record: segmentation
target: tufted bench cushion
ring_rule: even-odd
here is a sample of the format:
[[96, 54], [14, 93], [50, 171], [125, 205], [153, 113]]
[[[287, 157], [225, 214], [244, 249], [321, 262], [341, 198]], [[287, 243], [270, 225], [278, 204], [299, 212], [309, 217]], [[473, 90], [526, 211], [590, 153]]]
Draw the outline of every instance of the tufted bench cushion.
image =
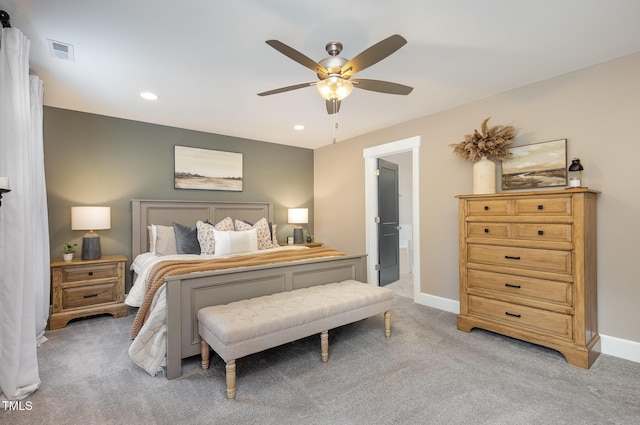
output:
[[[390, 312], [393, 296], [391, 289], [378, 287], [352, 280], [341, 282], [321, 285], [239, 301], [228, 304], [203, 308], [198, 313], [199, 333], [203, 340], [203, 368], [208, 368], [208, 345], [227, 363], [227, 370], [229, 374], [229, 364], [233, 361], [235, 375], [235, 359], [321, 332], [325, 334], [328, 330], [382, 313], [386, 313], [387, 337], [390, 332]], [[328, 358], [328, 353], [323, 345], [323, 362]]]

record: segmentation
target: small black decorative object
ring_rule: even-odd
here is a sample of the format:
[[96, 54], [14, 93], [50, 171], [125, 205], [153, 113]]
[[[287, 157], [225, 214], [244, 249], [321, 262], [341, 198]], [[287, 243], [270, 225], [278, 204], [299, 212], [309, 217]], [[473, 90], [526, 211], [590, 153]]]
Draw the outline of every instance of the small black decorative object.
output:
[[1, 207], [1, 203], [2, 195], [11, 191], [10, 189], [0, 189], [0, 205]]
[[580, 159], [574, 158], [571, 163], [568, 169], [569, 175], [569, 187], [581, 187], [582, 181], [582, 172], [584, 169], [583, 165], [580, 163]]

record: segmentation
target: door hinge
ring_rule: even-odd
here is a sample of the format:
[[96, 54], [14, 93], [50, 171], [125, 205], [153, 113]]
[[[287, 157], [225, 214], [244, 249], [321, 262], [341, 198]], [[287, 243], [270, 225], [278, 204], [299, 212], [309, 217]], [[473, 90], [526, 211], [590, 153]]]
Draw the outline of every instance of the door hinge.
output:
[[380, 264], [376, 264], [375, 266], [375, 270], [378, 271], [380, 271]]
[[378, 176], [380, 175], [380, 170], [378, 169], [375, 170], [375, 175]]
[[379, 224], [380, 222], [380, 217], [374, 217], [374, 223]]

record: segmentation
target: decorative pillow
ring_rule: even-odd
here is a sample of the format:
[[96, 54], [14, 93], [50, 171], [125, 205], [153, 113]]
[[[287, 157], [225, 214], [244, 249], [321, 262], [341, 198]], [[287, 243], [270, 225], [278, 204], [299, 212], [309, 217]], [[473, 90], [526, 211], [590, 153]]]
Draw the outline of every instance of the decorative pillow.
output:
[[245, 222], [239, 220], [235, 220], [235, 226], [236, 230], [241, 231], [245, 231], [253, 229], [257, 230], [258, 249], [261, 250], [270, 248], [274, 247], [271, 234], [269, 227], [269, 224], [266, 218], [262, 218], [257, 222], [253, 226]]
[[276, 224], [272, 224], [271, 229], [272, 239], [272, 243], [274, 247], [278, 247], [279, 245], [276, 234]]
[[163, 255], [170, 255], [177, 254], [176, 241], [175, 234], [172, 226], [152, 225], [154, 229], [155, 238], [155, 242], [154, 246], [156, 255], [162, 256]]
[[246, 231], [242, 231], [238, 232], [234, 231], [219, 231], [215, 229], [213, 230], [215, 241], [215, 256], [222, 256], [232, 254], [257, 251], [258, 247], [257, 238], [257, 229], [253, 229]]
[[215, 253], [215, 239], [213, 231], [214, 229], [220, 231], [234, 231], [233, 220], [229, 217], [227, 217], [215, 225], [201, 221], [197, 221], [196, 225], [197, 231], [197, 238], [199, 242], [202, 255], [210, 255]]
[[148, 232], [149, 252], [154, 253], [155, 253], [155, 243], [156, 239], [155, 230], [153, 225], [148, 225], [147, 228]]
[[190, 227], [182, 225], [178, 223], [173, 223], [173, 228], [176, 240], [176, 248], [178, 254], [200, 254], [201, 250], [197, 235], [197, 227], [195, 226]]

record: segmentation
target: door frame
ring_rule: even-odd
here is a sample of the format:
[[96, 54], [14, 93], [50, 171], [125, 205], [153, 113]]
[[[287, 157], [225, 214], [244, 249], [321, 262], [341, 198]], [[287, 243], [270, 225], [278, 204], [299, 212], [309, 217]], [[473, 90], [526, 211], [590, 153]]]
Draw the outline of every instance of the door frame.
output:
[[420, 231], [419, 208], [420, 204], [419, 193], [419, 159], [420, 135], [364, 149], [363, 154], [365, 162], [365, 217], [366, 239], [366, 252], [368, 256], [367, 269], [368, 282], [372, 285], [379, 286], [378, 276], [375, 266], [378, 262], [378, 242], [377, 227], [375, 220], [377, 213], [377, 177], [375, 173], [378, 158], [398, 153], [411, 152], [412, 156], [412, 212], [413, 280], [414, 300], [420, 292]]

